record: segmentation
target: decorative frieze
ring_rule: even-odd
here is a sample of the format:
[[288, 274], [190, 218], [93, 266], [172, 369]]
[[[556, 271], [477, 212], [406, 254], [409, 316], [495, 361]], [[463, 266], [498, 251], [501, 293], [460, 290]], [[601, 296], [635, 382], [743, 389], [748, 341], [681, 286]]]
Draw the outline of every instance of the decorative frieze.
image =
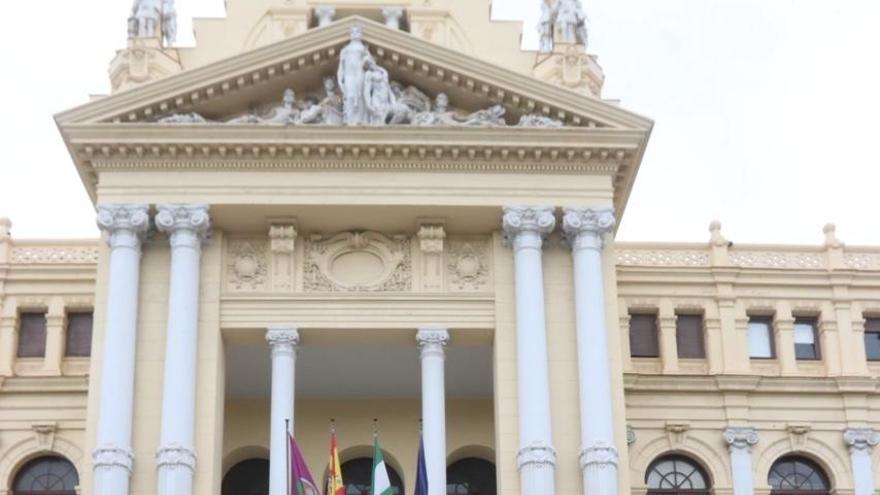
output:
[[634, 266], [674, 266], [697, 267], [709, 266], [709, 255], [708, 251], [696, 250], [670, 250], [648, 249], [622, 249], [617, 251], [617, 260], [619, 265]]
[[96, 242], [95, 246], [30, 246], [14, 247], [11, 251], [11, 262], [14, 264], [92, 264], [97, 263], [99, 254], [99, 249]]
[[733, 265], [748, 268], [796, 269], [825, 269], [826, 265], [823, 253], [793, 252], [761, 251], [732, 251], [730, 254], [730, 260]]
[[267, 286], [267, 246], [265, 240], [255, 239], [230, 239], [228, 243], [227, 258], [227, 282], [229, 289], [237, 291], [256, 291], [265, 290]]
[[447, 266], [449, 289], [451, 291], [482, 292], [490, 289], [490, 273], [489, 244], [486, 238], [454, 238], [449, 241], [448, 258]]
[[338, 234], [330, 238], [325, 238], [320, 235], [314, 235], [305, 243], [304, 280], [304, 290], [308, 292], [402, 292], [412, 290], [412, 259], [410, 242], [406, 235], [396, 235], [391, 237], [375, 232], [347, 232]]

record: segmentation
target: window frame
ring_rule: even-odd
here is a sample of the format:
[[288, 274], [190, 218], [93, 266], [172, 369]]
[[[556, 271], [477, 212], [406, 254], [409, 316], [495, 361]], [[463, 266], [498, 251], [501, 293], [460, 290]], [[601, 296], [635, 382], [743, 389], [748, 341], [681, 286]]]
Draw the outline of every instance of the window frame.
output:
[[[793, 334], [795, 361], [814, 362], [823, 360], [821, 345], [819, 337], [819, 320], [818, 316], [812, 315], [801, 315], [795, 317], [792, 330]], [[811, 326], [813, 335], [813, 341], [814, 357], [806, 358], [802, 358], [797, 355], [796, 329], [799, 324], [808, 324]]]
[[[66, 313], [65, 324], [64, 347], [64, 358], [91, 358], [91, 348], [93, 343], [94, 329], [94, 310], [80, 309], [82, 310], [70, 310]], [[76, 315], [83, 316], [87, 314], [91, 321], [89, 328], [89, 344], [84, 354], [79, 353], [75, 354], [71, 354], [70, 350], [71, 327], [72, 319], [71, 317]]]
[[[749, 314], [748, 317], [747, 329], [749, 341], [749, 356], [750, 360], [766, 361], [770, 361], [778, 359], [778, 355], [776, 345], [776, 336], [775, 319], [773, 315], [759, 314]], [[754, 322], [764, 322], [767, 326], [767, 338], [769, 342], [770, 356], [768, 357], [757, 357], [752, 355], [751, 348], [751, 334], [750, 325]]]
[[868, 354], [867, 335], [872, 334], [880, 336], [880, 317], [873, 315], [867, 315], [863, 317], [865, 321], [864, 326], [864, 334], [863, 338], [865, 346], [865, 350], [866, 360], [869, 362], [880, 362], [880, 353], [875, 358], [871, 358]]
[[[832, 481], [826, 469], [817, 462], [809, 458], [802, 455], [794, 454], [789, 454], [778, 458], [772, 463], [767, 475], [767, 485], [771, 486], [771, 495], [826, 495], [832, 493]], [[825, 489], [777, 488], [772, 486], [770, 482], [770, 478], [777, 469], [777, 466], [787, 463], [799, 463], [811, 469], [813, 474], [816, 474], [825, 485]], [[788, 476], [782, 476], [782, 472], [777, 474], [784, 480]]]
[[[628, 330], [629, 340], [629, 348], [630, 357], [636, 359], [659, 359], [661, 352], [660, 347], [659, 324], [659, 312], [655, 310], [634, 310], [629, 313], [629, 326]], [[648, 318], [652, 318], [653, 324], [653, 330], [652, 332], [654, 355], [635, 355], [633, 347], [633, 328], [634, 320], [638, 318]]]
[[[713, 492], [713, 481], [708, 472], [699, 461], [690, 456], [677, 453], [667, 453], [657, 457], [650, 463], [645, 471], [644, 478], [644, 483], [647, 489], [646, 495], [708, 495]], [[706, 486], [705, 488], [653, 488], [648, 485], [649, 478], [660, 464], [669, 461], [673, 462], [674, 467], [676, 462], [681, 462], [695, 468], [687, 478], [689, 479], [694, 473], [698, 473], [703, 479]], [[678, 471], [672, 471], [675, 473], [681, 473]]]
[[[45, 359], [47, 347], [48, 335], [48, 311], [44, 309], [36, 308], [32, 309], [24, 309], [19, 312], [16, 333], [17, 340], [16, 345], [16, 359]], [[25, 344], [24, 334], [25, 324], [25, 320], [37, 316], [42, 317], [42, 351], [39, 355], [28, 352], [22, 352], [28, 350], [23, 348]]]
[[[676, 355], [678, 359], [691, 360], [703, 360], [707, 359], [706, 338], [706, 325], [704, 313], [697, 312], [677, 311], [675, 315], [676, 347]], [[680, 336], [683, 332], [681, 331], [683, 321], [692, 318], [699, 318], [699, 328], [697, 332], [700, 339], [700, 343], [699, 348], [702, 356], [682, 356], [682, 348]]]

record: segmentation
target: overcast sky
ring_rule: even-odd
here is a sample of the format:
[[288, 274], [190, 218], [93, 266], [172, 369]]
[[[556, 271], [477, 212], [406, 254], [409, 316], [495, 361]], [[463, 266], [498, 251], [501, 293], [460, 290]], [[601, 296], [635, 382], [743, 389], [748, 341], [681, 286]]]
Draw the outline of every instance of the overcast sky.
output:
[[[880, 0], [585, 0], [591, 31], [591, 52], [598, 54], [607, 76], [604, 96], [656, 121], [656, 126], [619, 234], [620, 240], [705, 241], [710, 220], [721, 219], [727, 238], [739, 242], [820, 244], [823, 224], [837, 222], [839, 237], [848, 244], [880, 244], [878, 211], [880, 83], [877, 55], [880, 47]], [[12, 218], [17, 238], [96, 237], [93, 211], [53, 121], [52, 114], [87, 101], [87, 95], [108, 93], [107, 67], [115, 49], [123, 46], [130, 0], [47, 0], [6, 2], [0, 44], [5, 76], [0, 79], [5, 115], [2, 120], [3, 161], [0, 165], [0, 215]], [[525, 19], [526, 44], [532, 43], [539, 0], [496, 0], [495, 18]], [[190, 33], [189, 17], [223, 15], [223, 0], [177, 0], [182, 34]]]

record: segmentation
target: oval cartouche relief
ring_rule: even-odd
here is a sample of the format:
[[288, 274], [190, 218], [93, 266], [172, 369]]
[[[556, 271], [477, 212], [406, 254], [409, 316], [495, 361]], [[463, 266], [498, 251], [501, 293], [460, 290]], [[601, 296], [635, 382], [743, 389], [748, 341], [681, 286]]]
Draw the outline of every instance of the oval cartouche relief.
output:
[[383, 260], [375, 254], [367, 251], [352, 251], [343, 253], [332, 260], [330, 264], [330, 274], [333, 279], [344, 285], [351, 286], [367, 286], [380, 282], [385, 272], [385, 268]]

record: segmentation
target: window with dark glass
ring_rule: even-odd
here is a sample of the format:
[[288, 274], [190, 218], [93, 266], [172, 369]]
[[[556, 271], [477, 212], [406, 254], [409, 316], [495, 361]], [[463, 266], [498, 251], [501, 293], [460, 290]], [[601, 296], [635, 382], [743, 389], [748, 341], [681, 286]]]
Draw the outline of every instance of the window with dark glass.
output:
[[47, 456], [34, 459], [23, 466], [16, 474], [13, 484], [12, 495], [76, 495], [76, 488], [79, 483], [78, 474], [73, 464], [64, 458], [56, 456]]
[[649, 313], [635, 313], [630, 315], [630, 349], [632, 357], [659, 357], [659, 350], [657, 326], [657, 315]]
[[694, 461], [686, 457], [678, 455], [669, 455], [660, 458], [653, 462], [646, 473], [645, 482], [648, 488], [648, 495], [709, 494], [711, 486], [709, 478], [703, 469]]
[[47, 322], [45, 312], [27, 312], [19, 314], [19, 324], [18, 347], [17, 356], [23, 358], [44, 357], [45, 353], [47, 333]]
[[771, 495], [797, 495], [801, 494], [822, 495], [830, 493], [830, 485], [827, 475], [816, 463], [806, 458], [795, 456], [788, 456], [777, 460], [773, 465], [768, 476], [768, 484], [772, 487]]
[[880, 361], [880, 318], [866, 318], [864, 338], [866, 354], [869, 361]]
[[92, 338], [93, 316], [92, 312], [77, 312], [67, 314], [67, 327], [66, 336], [65, 355], [69, 357], [86, 357], [90, 356]]
[[496, 495], [497, 491], [496, 482], [496, 471], [494, 463], [478, 458], [465, 458], [450, 465], [447, 469], [447, 495]]
[[[341, 468], [346, 495], [371, 495], [371, 489], [373, 462], [371, 458], [358, 458], [342, 463]], [[386, 462], [386, 466], [393, 491], [396, 495], [402, 495], [404, 494], [402, 481], [398, 473], [390, 466]]]
[[676, 318], [676, 337], [678, 357], [686, 359], [705, 359], [704, 327], [702, 315], [692, 314], [678, 314]]
[[269, 495], [269, 461], [264, 459], [248, 459], [237, 464], [231, 468], [223, 478], [221, 489], [221, 495]]
[[796, 318], [794, 328], [795, 355], [797, 360], [816, 360], [820, 357], [817, 334], [817, 322], [816, 318]]
[[750, 357], [756, 359], [771, 359], [775, 357], [775, 349], [773, 336], [772, 317], [767, 317], [749, 316], [748, 332]]

